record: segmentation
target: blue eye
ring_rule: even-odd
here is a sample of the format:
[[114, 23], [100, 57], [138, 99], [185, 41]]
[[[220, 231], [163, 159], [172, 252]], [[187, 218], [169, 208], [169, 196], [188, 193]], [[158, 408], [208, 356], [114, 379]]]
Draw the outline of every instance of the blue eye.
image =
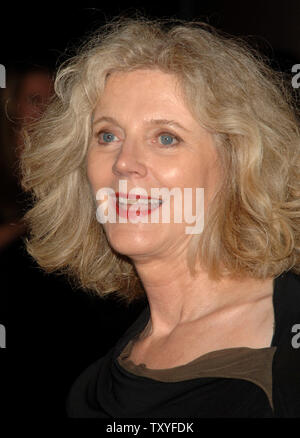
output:
[[99, 134], [101, 135], [104, 142], [106, 143], [110, 143], [115, 140], [114, 139], [115, 135], [109, 132], [103, 132]]
[[[160, 143], [166, 146], [175, 145], [178, 140], [176, 137], [170, 134], [162, 134], [158, 137], [160, 138]], [[175, 139], [175, 144], [174, 142]]]

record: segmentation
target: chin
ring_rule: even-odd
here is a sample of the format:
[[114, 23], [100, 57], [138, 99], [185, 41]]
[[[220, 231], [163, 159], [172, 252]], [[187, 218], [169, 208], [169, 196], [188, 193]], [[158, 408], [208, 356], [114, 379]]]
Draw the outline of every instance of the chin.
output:
[[141, 255], [146, 254], [154, 250], [154, 244], [155, 242], [157, 247], [157, 233], [158, 232], [154, 233], [149, 230], [139, 230], [135, 223], [131, 225], [134, 225], [132, 229], [127, 227], [122, 229], [119, 227], [115, 227], [105, 230], [109, 242], [113, 249], [119, 253], [125, 255], [129, 257], [132, 255]]

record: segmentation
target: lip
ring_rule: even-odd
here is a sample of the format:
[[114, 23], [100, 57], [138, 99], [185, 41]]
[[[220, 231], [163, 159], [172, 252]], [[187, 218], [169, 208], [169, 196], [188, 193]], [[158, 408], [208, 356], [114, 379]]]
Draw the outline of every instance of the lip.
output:
[[126, 198], [132, 200], [145, 199], [152, 200], [150, 199], [157, 200], [161, 200], [158, 198], [152, 198], [151, 196], [147, 196], [141, 195], [137, 193], [136, 194], [128, 193], [122, 193], [116, 192], [116, 198], [123, 197], [121, 198]]
[[142, 195], [136, 194], [129, 194], [116, 192], [115, 205], [117, 215], [123, 218], [129, 219], [136, 219], [137, 216], [141, 216], [140, 217], [149, 215], [153, 211], [159, 209], [162, 204], [162, 202], [155, 206], [151, 206], [149, 209], [149, 205], [142, 205], [136, 206], [135, 204], [131, 204], [126, 206], [119, 203], [119, 197], [132, 200], [145, 199], [152, 200], [150, 199], [156, 200], [160, 200], [160, 199]]

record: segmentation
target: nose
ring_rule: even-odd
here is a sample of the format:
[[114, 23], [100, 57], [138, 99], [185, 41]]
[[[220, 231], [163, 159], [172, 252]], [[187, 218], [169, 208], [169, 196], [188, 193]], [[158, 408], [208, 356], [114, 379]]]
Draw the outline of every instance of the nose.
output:
[[116, 176], [121, 177], [128, 177], [133, 176], [139, 178], [145, 177], [147, 173], [147, 168], [145, 160], [145, 154], [142, 147], [141, 143], [135, 140], [130, 140], [128, 137], [123, 143], [113, 165], [112, 171]]

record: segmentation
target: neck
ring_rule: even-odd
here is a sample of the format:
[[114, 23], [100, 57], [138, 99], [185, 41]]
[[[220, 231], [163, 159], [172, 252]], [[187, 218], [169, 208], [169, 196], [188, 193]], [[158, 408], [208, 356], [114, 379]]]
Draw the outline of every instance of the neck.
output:
[[145, 333], [154, 337], [167, 336], [181, 325], [195, 321], [222, 308], [254, 301], [271, 292], [273, 285], [273, 279], [262, 280], [246, 277], [240, 280], [224, 277], [219, 281], [212, 280], [203, 269], [198, 269], [197, 274], [192, 276], [186, 264], [180, 259], [180, 263], [170, 262], [163, 264], [159, 261], [154, 261], [147, 263], [135, 263], [136, 268], [145, 289], [150, 307], [151, 317]]

